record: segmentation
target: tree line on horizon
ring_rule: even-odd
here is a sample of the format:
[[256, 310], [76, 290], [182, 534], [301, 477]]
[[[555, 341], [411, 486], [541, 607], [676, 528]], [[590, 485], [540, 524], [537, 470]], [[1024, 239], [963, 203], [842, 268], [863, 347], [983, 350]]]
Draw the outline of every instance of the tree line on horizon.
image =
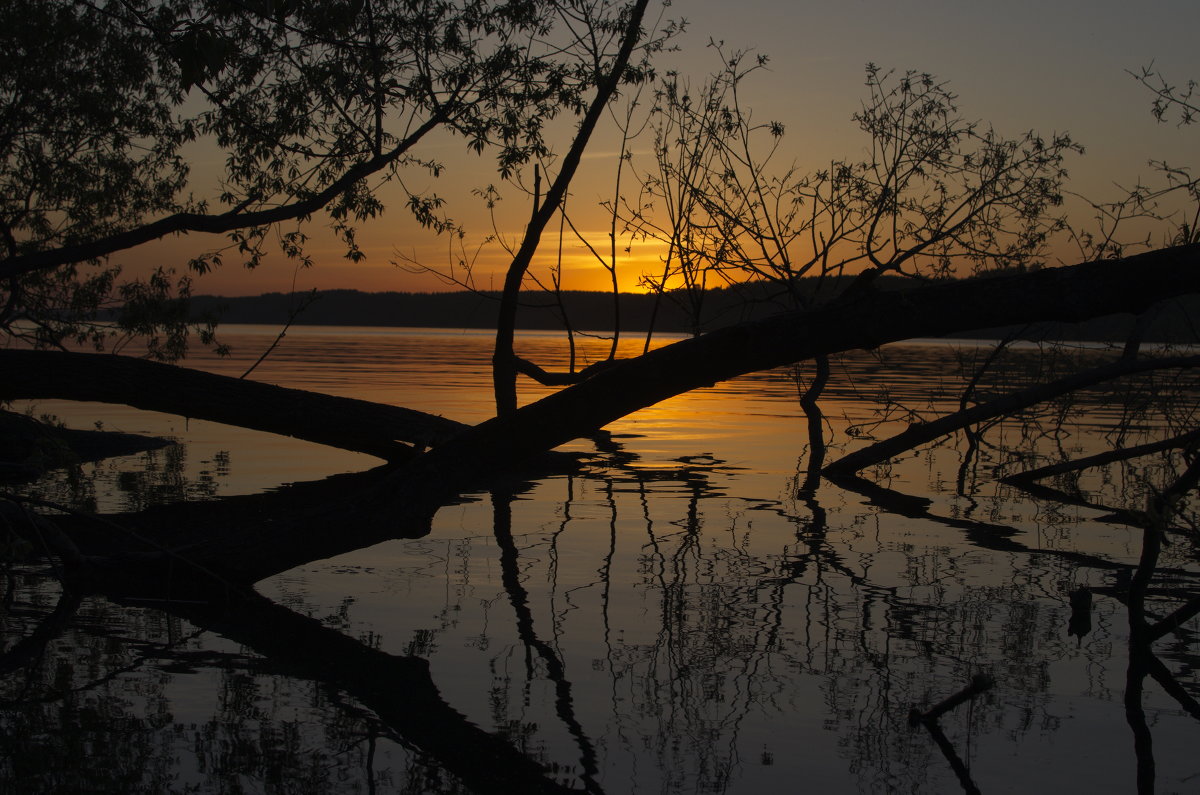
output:
[[[194, 295], [189, 301], [192, 320], [211, 318], [222, 324], [490, 329], [496, 328], [501, 292], [460, 290], [443, 292], [372, 291], [349, 289], [326, 289], [303, 294], [272, 292], [251, 296]], [[705, 290], [698, 320], [689, 301], [662, 299], [651, 293], [619, 293], [622, 330], [640, 335], [651, 333], [688, 334], [702, 333], [775, 314], [784, 309], [770, 284], [760, 283], [711, 288]], [[534, 331], [562, 331], [564, 310], [576, 330], [609, 335], [613, 327], [613, 296], [605, 291], [567, 291], [557, 293], [526, 291], [517, 312], [516, 328]], [[1122, 313], [1074, 323], [1050, 322], [971, 329], [945, 335], [951, 338], [1118, 342], [1127, 339], [1136, 324], [1133, 315]], [[1142, 327], [1143, 339], [1148, 342], [1190, 343], [1196, 339], [1191, 319], [1200, 316], [1200, 296], [1183, 296], [1163, 305]], [[884, 276], [879, 283], [883, 289], [908, 289], [912, 284], [903, 279]]]

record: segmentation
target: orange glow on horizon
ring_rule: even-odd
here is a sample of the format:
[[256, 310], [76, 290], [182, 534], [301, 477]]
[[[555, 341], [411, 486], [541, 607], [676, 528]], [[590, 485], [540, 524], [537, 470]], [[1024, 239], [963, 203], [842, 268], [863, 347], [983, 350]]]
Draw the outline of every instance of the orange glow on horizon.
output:
[[[395, 249], [379, 246], [363, 247], [365, 259], [357, 263], [348, 261], [333, 244], [310, 249], [314, 265], [305, 269], [277, 254], [268, 253], [256, 269], [246, 269], [236, 257], [227, 256], [223, 265], [204, 275], [193, 275], [193, 292], [231, 297], [276, 292], [340, 289], [352, 289], [367, 292], [451, 292], [471, 288], [488, 291], [502, 289], [511, 256], [498, 244], [492, 243], [473, 253], [470, 274], [461, 266], [462, 256], [452, 260], [443, 241], [435, 240], [399, 257]], [[560, 288], [566, 290], [611, 291], [612, 277], [591, 252], [577, 242], [572, 246], [562, 246]], [[204, 248], [204, 240], [179, 238], [148, 245], [126, 257], [128, 274], [143, 273], [160, 264], [183, 274], [188, 259]], [[620, 292], [643, 293], [650, 291], [643, 281], [645, 273], [659, 277], [663, 262], [651, 242], [617, 251], [617, 282]], [[525, 289], [553, 288], [552, 272], [559, 260], [557, 240], [546, 239], [541, 245], [525, 282]], [[409, 260], [418, 260], [423, 271]]]
[[[306, 268], [269, 250], [256, 269], [247, 269], [236, 255], [225, 255], [224, 264], [205, 274], [192, 274], [192, 294], [230, 297], [321, 290], [347, 289], [368, 292], [451, 292], [463, 290], [501, 291], [512, 256], [496, 241], [467, 252], [450, 250], [451, 241], [423, 230], [402, 230], [392, 226], [382, 232], [374, 229], [362, 235], [364, 260], [351, 263], [332, 236], [314, 230], [309, 252], [314, 264]], [[571, 291], [611, 292], [612, 275], [597, 257], [613, 256], [606, 232], [587, 232], [593, 251], [576, 239], [563, 241], [560, 255], [557, 235], [546, 234], [523, 285], [525, 290], [553, 289], [553, 271], [561, 268], [560, 289]], [[178, 276], [186, 275], [188, 259], [225, 242], [218, 236], [192, 235], [157, 241], [113, 257], [113, 262], [123, 264], [126, 277], [143, 276], [155, 267], [173, 268]], [[661, 280], [667, 246], [657, 241], [624, 242], [616, 248], [616, 283], [620, 292], [640, 294], [651, 292], [650, 283]], [[402, 256], [395, 246], [379, 245], [382, 238], [407, 231], [421, 242]], [[708, 288], [726, 286], [723, 278], [710, 274]], [[1060, 252], [1068, 263], [1071, 251], [1053, 252], [1045, 264], [1058, 265], [1054, 254]], [[681, 286], [678, 276], [668, 279], [668, 289]], [[468, 257], [472, 266], [469, 273], [461, 264]], [[754, 280], [747, 273], [742, 281]], [[860, 268], [847, 268], [849, 274]]]

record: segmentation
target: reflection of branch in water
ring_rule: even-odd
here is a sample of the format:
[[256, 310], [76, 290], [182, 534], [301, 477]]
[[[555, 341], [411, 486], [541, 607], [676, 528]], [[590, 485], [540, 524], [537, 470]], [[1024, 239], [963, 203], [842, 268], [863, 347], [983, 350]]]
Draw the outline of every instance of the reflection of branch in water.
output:
[[603, 584], [601, 603], [601, 615], [606, 656], [611, 672], [613, 659], [612, 624], [610, 616], [612, 577], [612, 569], [617, 547], [617, 522], [618, 512], [611, 479], [607, 480], [605, 489], [609, 510], [609, 546], [601, 568], [598, 573]]
[[[818, 573], [818, 581], [823, 567], [842, 575], [855, 585], [871, 591], [876, 589], [863, 576], [854, 572], [844, 561], [842, 557], [826, 537], [828, 529], [826, 511], [817, 498], [817, 493], [806, 488], [807, 476], [806, 482], [793, 490], [793, 498], [803, 503], [811, 518], [807, 521], [782, 509], [774, 509], [774, 513], [792, 523], [796, 528], [796, 542], [808, 549], [806, 554], [794, 553], [789, 555], [783, 566], [784, 581], [798, 580], [804, 575], [810, 563], [815, 563]], [[890, 589], [880, 589], [881, 592], [892, 593]], [[799, 482], [798, 473], [792, 484]]]
[[1149, 501], [1140, 558], [1129, 584], [1127, 606], [1129, 621], [1129, 654], [1125, 698], [1126, 717], [1132, 731], [1137, 762], [1137, 782], [1139, 794], [1154, 793], [1155, 771], [1152, 735], [1146, 721], [1142, 700], [1144, 679], [1152, 669], [1151, 661], [1158, 663], [1156, 677], [1173, 697], [1185, 696], [1180, 702], [1188, 711], [1196, 703], [1178, 688], [1170, 685], [1175, 681], [1154, 656], [1149, 635], [1156, 630], [1146, 622], [1145, 600], [1150, 583], [1155, 573], [1166, 528], [1179, 501], [1200, 483], [1200, 456], [1191, 460], [1185, 470], [1169, 487]]
[[[1144, 678], [1148, 672], [1191, 714], [1200, 717], [1200, 707], [1178, 684], [1149, 650], [1148, 642], [1134, 641], [1164, 634], [1195, 612], [1200, 612], [1200, 604], [1189, 603], [1153, 627], [1148, 627], [1145, 622], [1144, 601], [1148, 584], [1157, 564], [1161, 534], [1146, 530], [1142, 558], [1132, 576], [1129, 597], [1131, 632], [1129, 666], [1126, 679], [1125, 702], [1126, 719], [1133, 733], [1139, 793], [1153, 793], [1155, 774], [1152, 738], [1141, 702]], [[864, 494], [872, 503], [904, 516], [926, 519], [966, 530], [972, 543], [982, 547], [1033, 554], [1038, 553], [1058, 556], [1080, 565], [1129, 573], [1128, 566], [1075, 552], [1027, 547], [1011, 538], [1018, 532], [1013, 528], [970, 520], [936, 516], [929, 511], [929, 503], [878, 485], [860, 478], [839, 479], [839, 486]], [[948, 742], [934, 734], [934, 739], [943, 750], [967, 792], [977, 792]], [[1200, 476], [1195, 461], [1167, 492], [1174, 498], [1181, 497]], [[1151, 512], [1161, 516], [1161, 510]]]
[[1193, 717], [1200, 720], [1200, 703], [1185, 690], [1157, 656], [1147, 650], [1144, 660], [1145, 664], [1145, 672], [1152, 676], [1163, 688], [1165, 692], [1176, 700], [1183, 709]]
[[[711, 519], [705, 519], [701, 549], [696, 549], [687, 528], [693, 521], [700, 521], [707, 511], [701, 506], [687, 505], [687, 517], [680, 520], [684, 532], [675, 535], [664, 535], [661, 539], [654, 535], [648, 507], [643, 503], [643, 515], [646, 517], [652, 544], [643, 548], [652, 561], [646, 568], [647, 584], [678, 589], [679, 600], [663, 600], [664, 622], [671, 622], [676, 634], [690, 633], [695, 640], [702, 634], [697, 618], [705, 620], [701, 613], [706, 608], [698, 603], [694, 596], [683, 593], [690, 586], [695, 594], [696, 564], [710, 565], [714, 562], [710, 549], [713, 527]], [[827, 566], [823, 555], [827, 553], [849, 570], [862, 571], [866, 577], [876, 578], [874, 570], [859, 567], [860, 560], [865, 565], [870, 558], [870, 553], [861, 553], [857, 559], [845, 542], [838, 542], [845, 535], [841, 527], [837, 534], [831, 536], [835, 540], [831, 545], [824, 537], [824, 523], [817, 518], [821, 513], [819, 504], [807, 512], [812, 514], [811, 521], [804, 511], [792, 510], [791, 513], [800, 515], [788, 518], [785, 510], [774, 511], [787, 520], [795, 522], [797, 545], [793, 550], [785, 550], [786, 556], [777, 568], [781, 576], [774, 579], [758, 578], [753, 586], [758, 589], [756, 597], [759, 609], [763, 608], [762, 597], [770, 598], [773, 592], [763, 592], [763, 585], [778, 585], [777, 591], [788, 586], [787, 573], [793, 574], [799, 588], [807, 587], [810, 595], [816, 595], [810, 610], [806, 610], [803, 597], [788, 603], [789, 619], [794, 615], [801, 621], [807, 618], [821, 621], [820, 586], [811, 584], [814, 576], [818, 579], [839, 580], [842, 574]], [[832, 613], [827, 612], [824, 620], [827, 627], [831, 628], [830, 638], [825, 641], [826, 649], [834, 648], [834, 643], [857, 638], [861, 642], [854, 649], [844, 648], [839, 650], [845, 657], [852, 657], [854, 661], [845, 667], [852, 667], [860, 677], [864, 668], [874, 676], [881, 675], [876, 671], [886, 671], [889, 665], [894, 665], [893, 659], [899, 659], [906, 652], [901, 643], [891, 646], [891, 640], [912, 641], [915, 643], [928, 638], [921, 634], [929, 630], [911, 621], [909, 626], [904, 625], [897, 610], [884, 609], [885, 631], [889, 645], [880, 652], [867, 634], [871, 622], [868, 615], [868, 605], [873, 601], [877, 604], [903, 603], [906, 600], [896, 598], [894, 594], [877, 599], [875, 589], [863, 594], [860, 588], [857, 600], [850, 598], [850, 604], [841, 601], [847, 592], [839, 586], [835, 600], [832, 601]], [[904, 505], [902, 512], [966, 531], [967, 539], [974, 542], [976, 546], [1025, 557], [1041, 553], [1078, 566], [1093, 567], [1107, 572], [1128, 572], [1132, 567], [1111, 560], [1052, 549], [1037, 549], [1020, 542], [1034, 543], [1032, 534], [1022, 533], [1023, 525], [1013, 527], [957, 517], [942, 517], [933, 515], [928, 502], [920, 499], [900, 500]], [[664, 691], [669, 685], [666, 677], [675, 673], [670, 664], [675, 660], [663, 657], [662, 652], [674, 645], [690, 653], [682, 658], [692, 666], [679, 676], [693, 676], [707, 670], [728, 673], [733, 668], [728, 663], [712, 666], [708, 660], [704, 661], [708, 667], [702, 667], [694, 661], [709, 649], [716, 651], [706, 643], [703, 646], [688, 638], [660, 638], [653, 653], [660, 655], [657, 661], [664, 669], [653, 672], [656, 680], [662, 683]], [[674, 695], [676, 702], [668, 705], [677, 710], [668, 718], [673, 724], [683, 725], [687, 717], [680, 709], [695, 698], [696, 694], [689, 692], [689, 685], [685, 681], [674, 685], [680, 691]], [[730, 623], [736, 621], [735, 602], [740, 601], [742, 597], [732, 592], [726, 592], [726, 606], [713, 615]], [[953, 654], [945, 648], [946, 634], [936, 636], [935, 641], [927, 647], [930, 653], [937, 654], [939, 660], [954, 660]], [[863, 724], [856, 728], [855, 749], [861, 753], [866, 753], [870, 726], [880, 724]], [[828, 656], [808, 666], [809, 671], [816, 672], [822, 664], [829, 668], [835, 665]], [[834, 696], [839, 710], [845, 708], [844, 699], [849, 689]], [[937, 758], [931, 743], [921, 743], [921, 752]], [[883, 693], [883, 688], [870, 688], [873, 703]], [[1103, 650], [1086, 650], [1082, 654], [1097, 655], [1106, 653]], [[895, 684], [898, 691], [904, 688], [903, 678], [898, 677]], [[884, 502], [885, 489], [875, 494], [880, 503]], [[861, 610], [861, 626], [851, 626], [850, 622], [856, 620]], [[854, 715], [861, 715], [865, 711], [858, 708], [864, 704], [855, 704]], [[667, 739], [680, 736], [678, 730], [672, 733], [668, 727]], [[1027, 592], [1014, 598], [1033, 601]], [[758, 503], [751, 510], [772, 510]], [[880, 729], [875, 736], [876, 740], [886, 735], [886, 730]], [[838, 677], [829, 678], [832, 693]], [[712, 568], [704, 569], [709, 575], [718, 574]], [[798, 480], [803, 479], [803, 461], [800, 468]], [[1025, 691], [1014, 685], [1014, 695]], [[851, 566], [846, 566], [844, 558], [848, 553]], [[875, 649], [876, 656], [868, 654], [868, 647]], [[763, 615], [760, 611], [757, 619], [761, 627]], [[657, 558], [663, 565], [659, 567], [652, 565]], [[785, 647], [783, 657], [792, 651], [790, 647]], [[982, 512], [976, 511], [978, 518], [985, 518]], [[948, 771], [939, 771], [940, 775], [948, 776]], [[820, 655], [820, 643], [814, 645]], [[859, 682], [857, 692], [864, 692]], [[969, 659], [964, 654], [958, 661]], [[1075, 653], [1073, 648], [1064, 653]], [[1028, 626], [1035, 626], [1031, 619]], [[1005, 629], [1010, 629], [1012, 624], [1006, 625]], [[804, 644], [803, 637], [798, 645]], [[1031, 688], [1027, 692], [1036, 692]]]
[[[74, 588], [64, 587], [53, 611], [40, 622], [34, 631], [0, 654], [0, 676], [36, 665], [42, 660], [48, 644], [60, 636], [74, 617], [81, 603], [81, 596]], [[31, 681], [26, 680], [26, 688], [30, 687]]]
[[1133, 734], [1136, 763], [1136, 773], [1137, 789], [1139, 795], [1150, 795], [1154, 794], [1155, 766], [1153, 754], [1153, 738], [1147, 723], [1142, 701], [1144, 678], [1147, 672], [1145, 659], [1148, 655], [1147, 648], [1136, 646], [1131, 640], [1124, 699], [1126, 719]]
[[1145, 602], [1147, 590], [1156, 570], [1166, 529], [1179, 501], [1200, 484], [1200, 456], [1192, 460], [1184, 472], [1168, 487], [1150, 501], [1144, 526], [1141, 556], [1130, 583], [1128, 607], [1130, 620], [1131, 642], [1148, 645], [1147, 637], [1152, 628], [1146, 623]]
[[1137, 526], [1141, 525], [1138, 517], [1126, 510], [1114, 507], [1089, 499], [1085, 496], [1069, 493], [1053, 487], [1031, 481], [1022, 480], [1011, 483], [1015, 487], [1035, 498], [1048, 502], [1081, 507], [1103, 512], [1102, 516], [1097, 518], [1102, 521], [1115, 522]]
[[972, 780], [969, 769], [958, 755], [954, 747], [936, 721], [930, 721], [923, 724], [933, 740], [946, 759], [959, 781], [967, 795], [980, 795], [981, 791]]
[[1040, 554], [1059, 558], [1080, 565], [1102, 570], [1125, 572], [1132, 570], [1132, 566], [1081, 552], [1051, 548], [1031, 547], [1014, 539], [1023, 532], [1008, 525], [935, 515], [929, 511], [930, 501], [881, 486], [865, 479], [840, 477], [835, 481], [840, 488], [857, 493], [867, 498], [869, 504], [878, 506], [892, 513], [909, 518], [927, 520], [966, 531], [966, 536], [972, 545], [995, 551], [1025, 554]]
[[[739, 621], [731, 609], [739, 603], [726, 592], [736, 588], [717, 581], [697, 582], [697, 573], [708, 572], [715, 561], [704, 558], [700, 502], [713, 491], [704, 470], [684, 471], [684, 484], [689, 491], [684, 517], [674, 522], [683, 531], [674, 535], [675, 551], [667, 556], [659, 549], [660, 624], [649, 660], [655, 681], [668, 683], [670, 702], [647, 705], [657, 711], [663, 738], [688, 736], [687, 746], [708, 748], [708, 753], [697, 757], [700, 779], [695, 788], [713, 792], [725, 792], [737, 760], [737, 742], [741, 726], [755, 699], [747, 697], [728, 703], [720, 696], [726, 675], [736, 674], [748, 696], [755, 684], [765, 680], [758, 670], [761, 661], [772, 649], [745, 643], [732, 634]], [[725, 739], [726, 749], [717, 753], [716, 740]], [[724, 668], [736, 662], [741, 664], [741, 672]], [[666, 667], [665, 676], [655, 675], [660, 664]], [[648, 522], [648, 529], [653, 539], [653, 530]]]
[[[521, 583], [518, 562], [519, 555], [512, 533], [511, 495], [493, 491], [492, 497], [495, 537], [501, 552], [502, 579], [517, 619], [517, 632], [527, 650], [534, 650], [543, 659], [548, 677], [555, 685], [556, 697], [555, 702], [556, 712], [580, 748], [581, 778], [588, 792], [601, 792], [596, 779], [598, 768], [595, 750], [574, 713], [571, 682], [565, 677], [565, 668], [554, 649], [535, 635], [527, 591]], [[528, 669], [526, 674], [532, 679], [532, 670]]]
[[[605, 669], [609, 674], [610, 726], [622, 748], [635, 756], [646, 751], [644, 743], [655, 737], [651, 752], [658, 756], [660, 769], [669, 776], [667, 791], [726, 791], [740, 762], [739, 728], [749, 713], [771, 695], [762, 696], [763, 686], [775, 681], [775, 672], [768, 669], [778, 649], [763, 633], [758, 621], [737, 611], [754, 605], [745, 597], [760, 594], [762, 583], [737, 587], [747, 569], [766, 570], [739, 547], [719, 546], [711, 555], [705, 541], [704, 499], [723, 496], [711, 484], [711, 474], [722, 463], [707, 455], [678, 458], [682, 466], [675, 469], [640, 469], [629, 458], [586, 473], [607, 506], [606, 520], [586, 514], [578, 518], [592, 531], [607, 532], [607, 543], [596, 543], [596, 579], [571, 590], [597, 589], [596, 630], [603, 632]], [[651, 594], [658, 620], [632, 627], [616, 624], [616, 590], [623, 581], [620, 495], [630, 494], [637, 500], [646, 535], [637, 546], [636, 563]], [[668, 533], [657, 532], [651, 512], [652, 489], [660, 484], [685, 500]], [[626, 641], [623, 631], [647, 634], [646, 642]], [[778, 603], [766, 609], [776, 624], [782, 612]], [[739, 636], [739, 628], [749, 626], [756, 632], [753, 638]], [[724, 578], [715, 570], [723, 565], [737, 568]], [[652, 721], [658, 727], [647, 730], [640, 721]], [[674, 498], [662, 505], [678, 505]]]
[[[1006, 337], [991, 348], [987, 356], [975, 369], [959, 397], [958, 410], [962, 412], [968, 410], [968, 404], [974, 401], [981, 380], [1000, 356], [1026, 327], [1012, 331]], [[967, 444], [956, 476], [956, 493], [965, 496], [968, 474], [972, 474], [978, 462], [978, 451], [981, 438], [985, 430], [991, 426], [992, 422], [985, 422], [977, 429], [968, 424], [962, 428]]]
[[268, 657], [285, 674], [335, 685], [357, 699], [413, 747], [426, 754], [476, 792], [489, 793], [531, 792], [566, 793], [573, 790], [550, 779], [545, 767], [516, 751], [508, 742], [477, 727], [446, 703], [432, 680], [427, 662], [418, 658], [389, 655], [324, 626], [318, 620], [299, 615], [260, 596], [251, 596], [227, 608], [204, 605], [164, 603], [163, 608], [196, 624], [205, 627]]
[[1120, 448], [1081, 458], [1068, 460], [1011, 475], [1001, 478], [1002, 482], [1015, 485], [1042, 479], [1054, 475], [1072, 472], [1151, 454], [1167, 450], [1185, 447], [1200, 439], [1200, 430], [1195, 430], [1159, 441], [1126, 448]]
[[1194, 597], [1168, 615], [1160, 619], [1153, 625], [1146, 628], [1144, 635], [1145, 640], [1149, 643], [1159, 639], [1167, 634], [1180, 628], [1184, 623], [1200, 614], [1200, 597]]
[[990, 676], [978, 673], [967, 687], [945, 699], [925, 712], [921, 712], [914, 706], [909, 714], [909, 724], [913, 726], [920, 724], [925, 727], [949, 763], [968, 795], [979, 795], [980, 791], [971, 778], [969, 770], [958, 755], [939, 725], [938, 721], [941, 716], [963, 703], [990, 689], [994, 683]]
[[[1004, 482], [1041, 499], [1055, 501], [1106, 512], [1099, 520], [1109, 522], [1117, 522], [1142, 528], [1149, 519], [1144, 512], [1125, 508], [1114, 508], [1090, 499], [1075, 489], [1071, 493], [1037, 482], [1050, 476], [1076, 472], [1086, 469], [1129, 460], [1169, 450], [1191, 447], [1200, 437], [1200, 431], [1193, 431], [1160, 441], [1126, 448], [1121, 448], [1082, 458], [1065, 460], [1058, 463], [1019, 473], [1000, 479]], [[1164, 529], [1175, 529], [1168, 524]]]
[[569, 592], [566, 599], [568, 606], [560, 611], [557, 606], [559, 573], [559, 540], [565, 534], [572, 519], [572, 510], [575, 497], [575, 476], [569, 473], [566, 477], [566, 496], [562, 504], [562, 517], [557, 530], [550, 534], [548, 550], [548, 582], [550, 583], [549, 606], [552, 619], [552, 629], [555, 650], [559, 649], [563, 623], [567, 613], [572, 608]]

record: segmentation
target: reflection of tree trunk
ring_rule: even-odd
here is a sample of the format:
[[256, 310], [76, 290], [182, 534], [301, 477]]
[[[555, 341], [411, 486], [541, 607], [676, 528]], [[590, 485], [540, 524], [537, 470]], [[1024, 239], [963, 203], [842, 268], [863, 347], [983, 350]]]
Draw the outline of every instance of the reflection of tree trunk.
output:
[[1146, 627], [1144, 607], [1145, 595], [1157, 561], [1161, 543], [1161, 527], [1152, 522], [1144, 530], [1141, 557], [1130, 583], [1127, 605], [1129, 629], [1128, 664], [1124, 700], [1126, 719], [1133, 734], [1135, 755], [1137, 762], [1137, 787], [1139, 795], [1150, 795], [1154, 792], [1155, 770], [1152, 735], [1147, 723], [1142, 703], [1145, 677], [1147, 673], [1146, 659], [1152, 654], [1145, 637]]
[[432, 679], [427, 662], [421, 658], [391, 655], [367, 646], [321, 624], [318, 620], [300, 615], [258, 596], [251, 596], [225, 608], [168, 603], [163, 608], [244, 645], [271, 660], [281, 673], [331, 684], [350, 694], [373, 712], [407, 742], [459, 778], [473, 791], [484, 793], [566, 793], [576, 791], [553, 781], [546, 768], [515, 750], [505, 739], [480, 729], [445, 702]]
[[956, 494], [963, 497], [967, 497], [967, 485], [969, 477], [973, 483], [978, 459], [979, 439], [980, 435], [979, 431], [968, 426], [963, 429], [967, 443], [966, 448], [963, 452], [956, 476]]
[[1120, 360], [1071, 375], [1053, 382], [1037, 385], [1013, 392], [995, 400], [953, 413], [930, 422], [914, 424], [901, 433], [844, 456], [825, 468], [826, 475], [849, 475], [925, 443], [971, 425], [1025, 408], [1081, 389], [1128, 375], [1163, 369], [1190, 368], [1200, 366], [1200, 355], [1139, 360]]
[[94, 518], [80, 515], [56, 516], [54, 522], [75, 541], [83, 557], [84, 574], [92, 588], [116, 595], [133, 595], [162, 598], [226, 598], [225, 593], [242, 591], [248, 584], [296, 566], [389, 539], [427, 535], [430, 512], [428, 505], [387, 500], [387, 468], [379, 468], [361, 473], [334, 476], [318, 482], [297, 484], [262, 494], [235, 496], [212, 502], [186, 502], [154, 507], [136, 514], [117, 514]]
[[555, 702], [556, 712], [578, 745], [581, 756], [582, 779], [588, 792], [601, 792], [596, 779], [598, 772], [595, 750], [574, 713], [571, 682], [565, 677], [565, 667], [552, 647], [538, 637], [535, 631], [527, 593], [520, 581], [519, 554], [512, 533], [512, 495], [493, 491], [492, 498], [495, 536], [501, 551], [501, 564], [502, 580], [517, 619], [517, 632], [527, 651], [534, 650], [545, 664], [548, 678], [555, 684], [556, 698]]
[[1137, 792], [1141, 795], [1154, 795], [1155, 770], [1152, 735], [1146, 721], [1145, 713], [1142, 704], [1143, 687], [1146, 670], [1142, 657], [1148, 654], [1148, 650], [1131, 642], [1124, 700], [1126, 719], [1134, 736], [1134, 748], [1137, 767], [1136, 772]]

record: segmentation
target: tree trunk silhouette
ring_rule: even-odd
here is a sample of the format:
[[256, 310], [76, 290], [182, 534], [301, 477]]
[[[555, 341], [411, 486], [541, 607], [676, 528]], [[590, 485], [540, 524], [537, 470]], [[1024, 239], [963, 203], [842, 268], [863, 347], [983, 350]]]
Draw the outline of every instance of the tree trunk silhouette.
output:
[[496, 339], [493, 357], [493, 381], [498, 416], [507, 416], [517, 409], [516, 381], [518, 372], [513, 349], [519, 293], [546, 226], [562, 203], [593, 132], [624, 77], [632, 53], [643, 33], [641, 25], [649, 0], [637, 0], [631, 9], [619, 50], [602, 79], [597, 80], [597, 91], [581, 121], [571, 146], [563, 158], [559, 172], [548, 189], [543, 203], [536, 208], [524, 234], [522, 241], [507, 270], [498, 314]]
[[282, 387], [123, 356], [52, 351], [0, 350], [0, 400], [33, 399], [61, 399], [115, 403], [289, 436], [393, 460], [409, 458], [417, 448], [437, 444], [468, 427], [452, 420], [400, 407]]
[[1119, 312], [1139, 313], [1163, 298], [1200, 291], [1200, 244], [1155, 251], [1122, 260], [1107, 260], [1010, 276], [937, 284], [904, 291], [867, 291], [853, 300], [742, 323], [669, 345], [613, 365], [591, 378], [519, 409], [510, 416], [492, 419], [469, 429], [414, 461], [414, 465], [449, 472], [465, 465], [478, 473], [589, 434], [612, 421], [676, 395], [738, 376], [846, 350], [875, 348], [886, 343], [990, 327], [1045, 321], [1075, 322]]

